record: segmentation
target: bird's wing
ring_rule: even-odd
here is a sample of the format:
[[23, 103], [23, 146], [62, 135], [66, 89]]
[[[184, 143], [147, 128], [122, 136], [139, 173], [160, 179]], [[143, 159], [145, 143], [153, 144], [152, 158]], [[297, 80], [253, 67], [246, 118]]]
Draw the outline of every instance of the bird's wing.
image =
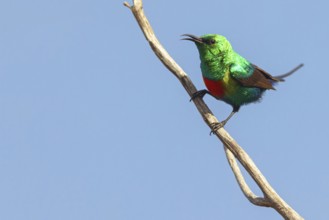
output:
[[255, 87], [263, 89], [273, 89], [274, 91], [273, 83], [281, 81], [281, 80], [274, 77], [262, 69], [255, 65], [248, 63], [243, 63], [243, 65], [235, 64], [231, 65], [230, 70], [231, 76], [236, 80], [243, 86], [248, 87]]

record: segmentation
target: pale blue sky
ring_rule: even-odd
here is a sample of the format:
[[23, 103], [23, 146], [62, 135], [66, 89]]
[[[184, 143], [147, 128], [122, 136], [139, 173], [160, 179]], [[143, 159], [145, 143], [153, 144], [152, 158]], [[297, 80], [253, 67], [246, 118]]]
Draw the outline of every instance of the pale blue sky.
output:
[[[163, 66], [153, 54], [129, 10], [122, 6], [122, 0], [58, 0], [54, 1], [34, 0], [0, 1], [0, 219], [5, 220], [155, 220], [175, 220], [262, 219], [273, 220], [281, 218], [274, 210], [251, 205], [242, 194], [227, 163], [222, 146], [215, 136], [209, 136], [209, 130], [180, 84]], [[277, 91], [267, 91], [261, 103], [244, 106], [225, 128], [247, 151], [279, 194], [306, 219], [329, 220], [328, 134], [329, 112], [328, 96], [329, 2], [324, 0], [304, 1], [291, 0], [263, 1], [259, 0], [211, 1], [144, 0], [144, 9], [160, 41], [189, 75], [199, 89], [204, 88], [200, 73], [197, 50], [191, 42], [180, 41], [180, 35], [186, 33], [201, 35], [207, 33], [218, 33], [227, 37], [237, 52], [274, 75], [283, 73], [302, 62], [306, 66], [277, 87]], [[206, 101], [219, 119], [223, 119], [231, 110], [230, 106], [207, 97]]]

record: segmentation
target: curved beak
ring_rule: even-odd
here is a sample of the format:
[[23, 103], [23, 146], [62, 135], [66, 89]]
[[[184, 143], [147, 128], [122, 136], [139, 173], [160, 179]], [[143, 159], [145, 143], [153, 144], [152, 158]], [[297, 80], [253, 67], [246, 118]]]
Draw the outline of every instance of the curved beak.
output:
[[202, 39], [194, 35], [188, 34], [184, 34], [180, 36], [187, 36], [187, 38], [183, 38], [180, 40], [187, 40], [198, 43], [203, 43]]

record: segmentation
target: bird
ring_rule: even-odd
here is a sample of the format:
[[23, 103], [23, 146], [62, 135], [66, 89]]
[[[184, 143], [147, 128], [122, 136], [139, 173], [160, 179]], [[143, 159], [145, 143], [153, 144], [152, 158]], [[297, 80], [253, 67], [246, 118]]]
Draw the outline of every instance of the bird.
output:
[[300, 64], [290, 71], [282, 75], [277, 76], [273, 76], [264, 70], [250, 62], [233, 50], [232, 46], [228, 40], [224, 36], [216, 34], [206, 34], [199, 37], [191, 34], [183, 34], [184, 38], [181, 40], [186, 40], [194, 42], [198, 50], [201, 63], [200, 65], [203, 79], [207, 89], [200, 90], [192, 94], [190, 102], [198, 97], [202, 98], [207, 94], [232, 106], [232, 111], [224, 121], [212, 124], [212, 132], [224, 126], [230, 119], [233, 115], [239, 111], [241, 106], [251, 103], [260, 101], [263, 95], [266, 90], [275, 90], [274, 85], [279, 82], [283, 82], [285, 78], [289, 76], [302, 67], [305, 64]]

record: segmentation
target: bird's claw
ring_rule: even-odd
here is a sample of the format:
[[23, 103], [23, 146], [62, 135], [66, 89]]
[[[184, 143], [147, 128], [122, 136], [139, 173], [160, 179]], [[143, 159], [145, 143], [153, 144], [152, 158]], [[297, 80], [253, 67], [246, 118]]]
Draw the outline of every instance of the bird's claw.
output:
[[190, 101], [190, 102], [194, 100], [194, 99], [198, 97], [202, 98], [209, 92], [206, 90], [200, 90], [192, 94]]
[[226, 123], [226, 121], [221, 121], [223, 122], [217, 122], [211, 123], [211, 130], [210, 135], [215, 134], [215, 132], [219, 129], [224, 127]]

